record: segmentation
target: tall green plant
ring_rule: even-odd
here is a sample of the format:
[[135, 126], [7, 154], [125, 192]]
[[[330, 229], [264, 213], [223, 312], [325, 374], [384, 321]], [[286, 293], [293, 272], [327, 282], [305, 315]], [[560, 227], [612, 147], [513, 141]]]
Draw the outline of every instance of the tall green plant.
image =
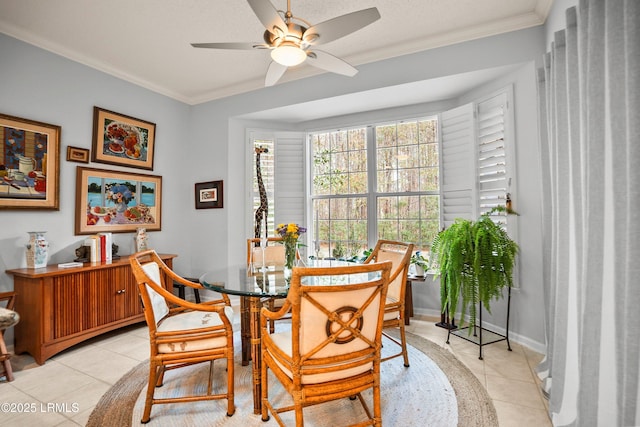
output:
[[[511, 287], [513, 284], [512, 273], [519, 247], [508, 235], [502, 227], [494, 222], [489, 215], [496, 211], [506, 211], [503, 206], [483, 215], [476, 221], [458, 219], [448, 228], [440, 232], [435, 238], [431, 246], [430, 268], [435, 270], [437, 275], [441, 277], [440, 292], [443, 312], [447, 306], [454, 312], [461, 298], [461, 319], [468, 313], [469, 317], [470, 332], [476, 325], [477, 310], [479, 303], [491, 314], [490, 303], [492, 299], [499, 299], [505, 286]], [[510, 213], [516, 212], [506, 210]]]

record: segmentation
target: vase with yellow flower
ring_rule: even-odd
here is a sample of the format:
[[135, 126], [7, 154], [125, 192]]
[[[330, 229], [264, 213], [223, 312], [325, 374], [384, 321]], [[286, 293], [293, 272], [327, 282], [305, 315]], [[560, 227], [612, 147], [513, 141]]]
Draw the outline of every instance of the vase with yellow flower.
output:
[[283, 244], [285, 245], [285, 272], [293, 268], [295, 263], [299, 238], [302, 233], [306, 232], [306, 228], [300, 226], [294, 223], [290, 223], [286, 224], [279, 224], [276, 228], [277, 234], [282, 237]]

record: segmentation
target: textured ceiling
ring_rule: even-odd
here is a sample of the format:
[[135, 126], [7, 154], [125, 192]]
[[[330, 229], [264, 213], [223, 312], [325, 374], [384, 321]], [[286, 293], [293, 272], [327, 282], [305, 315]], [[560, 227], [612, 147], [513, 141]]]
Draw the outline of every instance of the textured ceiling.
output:
[[[192, 48], [191, 42], [260, 42], [265, 29], [244, 0], [108, 0], [0, 0], [0, 32], [189, 104], [195, 104], [264, 87], [265, 74], [270, 61], [268, 51], [227, 51]], [[354, 66], [427, 49], [543, 24], [554, 0], [291, 0], [291, 9], [294, 14], [314, 24], [351, 12], [377, 6], [382, 19], [354, 33], [321, 46], [322, 50], [345, 60]], [[285, 72], [282, 82], [318, 74], [322, 71], [305, 64]], [[276, 9], [286, 9], [287, 1], [271, 0]]]

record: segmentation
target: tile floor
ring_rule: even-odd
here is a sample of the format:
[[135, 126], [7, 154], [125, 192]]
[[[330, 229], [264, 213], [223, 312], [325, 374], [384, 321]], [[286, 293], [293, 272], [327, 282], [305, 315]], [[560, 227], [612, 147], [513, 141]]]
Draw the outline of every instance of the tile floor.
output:
[[[30, 355], [20, 355], [12, 358], [15, 380], [8, 384], [3, 377], [0, 381], [0, 425], [7, 427], [31, 425], [44, 426], [84, 426], [98, 400], [124, 373], [148, 358], [148, 336], [146, 326], [140, 324], [109, 333], [73, 347], [51, 358], [43, 366], [38, 366]], [[512, 342], [513, 351], [509, 352], [504, 342], [484, 346], [484, 360], [478, 360], [478, 346], [456, 337], [452, 338], [449, 345], [445, 344], [447, 331], [434, 325], [436, 319], [417, 316], [412, 319], [408, 331], [431, 340], [447, 348], [472, 371], [486, 388], [493, 400], [501, 427], [542, 427], [551, 426], [546, 407], [546, 401], [542, 396], [534, 369], [541, 359], [541, 355]], [[7, 412], [7, 402], [11, 406]]]

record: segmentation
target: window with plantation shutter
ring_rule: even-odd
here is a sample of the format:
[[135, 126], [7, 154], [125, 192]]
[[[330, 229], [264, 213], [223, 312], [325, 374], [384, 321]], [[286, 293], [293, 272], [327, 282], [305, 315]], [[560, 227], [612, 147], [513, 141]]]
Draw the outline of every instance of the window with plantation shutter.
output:
[[467, 104], [441, 114], [441, 206], [441, 215], [443, 226], [448, 227], [454, 222], [456, 218], [473, 219], [477, 216], [475, 182], [475, 150], [474, 146], [475, 134], [473, 111], [473, 104]]
[[[261, 176], [268, 202], [268, 225], [269, 235], [273, 235], [275, 227], [278, 223], [291, 222], [304, 224], [305, 189], [304, 148], [305, 134], [300, 132], [250, 131], [249, 134], [252, 181], [251, 204], [253, 214], [260, 205], [260, 191], [256, 174], [256, 154], [254, 148], [259, 147], [267, 148], [267, 152], [261, 154], [260, 161]], [[252, 230], [255, 225], [252, 213], [250, 219]]]
[[275, 223], [295, 223], [305, 225], [305, 165], [304, 154], [305, 134], [294, 132], [276, 132], [275, 137], [275, 178], [275, 208], [274, 213]]
[[[496, 206], [505, 206], [509, 192], [510, 178], [507, 173], [506, 120], [508, 116], [507, 111], [508, 106], [506, 93], [501, 93], [493, 97], [478, 103], [476, 107], [477, 141], [477, 199], [479, 215], [486, 213]], [[506, 225], [506, 214], [492, 216], [496, 221]]]
[[[513, 180], [511, 170], [514, 164], [514, 147], [511, 134], [512, 115], [509, 109], [510, 89], [505, 89], [484, 99], [441, 113], [442, 175], [442, 218], [444, 227], [451, 225], [456, 218], [475, 219], [497, 206], [505, 206], [512, 197]], [[513, 238], [515, 231], [515, 219], [502, 213], [492, 215], [493, 220], [504, 225]]]

